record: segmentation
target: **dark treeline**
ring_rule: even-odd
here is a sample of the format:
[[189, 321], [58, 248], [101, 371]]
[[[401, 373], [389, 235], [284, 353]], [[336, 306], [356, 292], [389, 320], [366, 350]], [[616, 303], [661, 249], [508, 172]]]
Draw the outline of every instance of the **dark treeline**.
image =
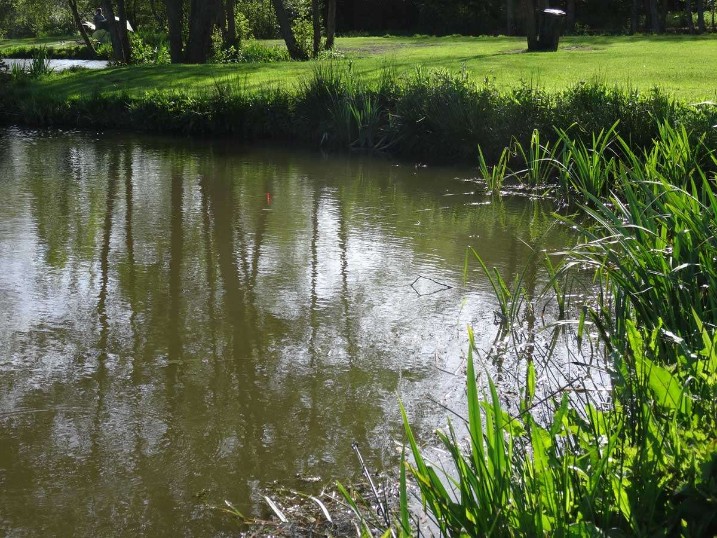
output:
[[[526, 33], [524, 13], [530, 9], [559, 8], [567, 12], [567, 32], [591, 32], [614, 33], [683, 31], [696, 32], [714, 30], [715, 0], [335, 0], [336, 31], [340, 33], [419, 33], [437, 35], [455, 34], [474, 35], [522, 35]], [[267, 10], [284, 9], [291, 18], [318, 6], [324, 21], [329, 17], [331, 0], [207, 0], [126, 0], [119, 2], [114, 0], [114, 10], [123, 4], [128, 18], [135, 28], [167, 29], [169, 16], [180, 8], [186, 16], [194, 11], [213, 11], [217, 23], [224, 19], [228, 28], [235, 23], [237, 14], [257, 14]], [[16, 37], [72, 31], [75, 27], [70, 7], [77, 6], [80, 15], [90, 20], [94, 9], [105, 4], [102, 0], [0, 0], [0, 37]], [[281, 36], [279, 25], [275, 23], [271, 32], [276, 38]]]
[[529, 9], [559, 8], [567, 13], [567, 32], [585, 32], [624, 33], [645, 32], [660, 33], [672, 30], [696, 32], [711, 29], [715, 4], [715, 0], [537, 0], [533, 1], [519, 0], [338, 0], [338, 31], [343, 32], [391, 32], [422, 33], [436, 35], [456, 34], [473, 35], [524, 35], [526, 31], [523, 14]]
[[48, 0], [0, 0], [0, 37], [59, 35], [80, 31], [90, 53], [95, 53], [95, 43], [88, 35], [82, 21], [91, 21], [96, 8], [101, 7], [106, 15], [113, 59], [120, 63], [132, 63], [134, 45], [126, 29], [127, 21], [153, 46], [164, 42], [173, 63], [204, 63], [219, 51], [236, 56], [243, 40], [249, 38], [282, 38], [292, 59], [302, 60], [318, 56], [322, 49], [332, 49], [336, 32], [346, 35], [361, 33], [383, 34], [476, 35], [527, 35], [529, 50], [540, 50], [537, 38], [541, 10], [548, 8], [559, 8], [565, 11], [565, 31], [569, 33], [622, 33], [679, 31], [697, 33], [715, 29], [715, 0]]

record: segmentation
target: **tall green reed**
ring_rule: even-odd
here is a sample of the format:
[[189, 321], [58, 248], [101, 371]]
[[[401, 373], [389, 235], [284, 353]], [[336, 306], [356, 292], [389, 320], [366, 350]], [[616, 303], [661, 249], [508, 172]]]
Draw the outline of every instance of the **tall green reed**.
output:
[[[562, 156], [579, 154], [590, 161], [562, 168], [574, 176], [571, 187], [584, 202], [580, 216], [568, 221], [584, 237], [559, 266], [547, 266], [551, 284], [544, 289], [559, 294], [563, 288], [556, 283], [580, 266], [594, 271], [597, 286], [588, 316], [599, 332], [612, 382], [608, 401], [596, 401], [589, 393], [577, 400], [567, 392], [536, 400], [536, 365], [551, 358], [535, 356], [525, 365], [525, 382], [518, 409], [503, 406], [494, 383], [488, 378], [486, 398], [477, 388], [475, 339], [469, 329], [466, 389], [468, 417], [459, 429], [449, 422], [447, 432], [437, 435], [450, 460], [432, 463], [425, 458], [411, 429], [405, 409], [401, 409], [412, 461], [406, 465], [420, 490], [421, 499], [442, 536], [589, 536], [612, 535], [657, 536], [712, 536], [717, 530], [717, 310], [713, 293], [717, 271], [715, 182], [699, 164], [715, 157], [708, 149], [702, 159], [689, 158], [696, 148], [685, 145], [686, 131], [663, 126], [653, 148], [636, 153], [616, 134], [608, 130], [593, 138], [593, 147], [611, 151], [606, 157], [595, 157], [588, 146], [573, 143]], [[514, 318], [519, 310], [529, 308], [527, 297], [509, 288], [497, 271], [490, 271], [474, 252], [504, 311]], [[602, 187], [589, 178], [579, 179], [579, 174], [607, 171], [614, 176], [609, 195], [600, 197]], [[580, 324], [585, 324], [586, 310], [581, 308]]]

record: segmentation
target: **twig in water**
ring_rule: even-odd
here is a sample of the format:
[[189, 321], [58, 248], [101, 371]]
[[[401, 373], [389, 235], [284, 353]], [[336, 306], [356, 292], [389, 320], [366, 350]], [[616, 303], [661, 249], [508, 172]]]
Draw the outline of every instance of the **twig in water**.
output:
[[391, 528], [391, 524], [387, 508], [380, 498], [376, 487], [372, 479], [369, 471], [359, 450], [358, 443], [353, 441], [352, 447], [356, 454], [363, 471], [364, 475], [368, 481], [378, 506], [378, 510], [386, 525], [389, 529], [390, 527], [391, 537], [396, 538], [395, 531]]

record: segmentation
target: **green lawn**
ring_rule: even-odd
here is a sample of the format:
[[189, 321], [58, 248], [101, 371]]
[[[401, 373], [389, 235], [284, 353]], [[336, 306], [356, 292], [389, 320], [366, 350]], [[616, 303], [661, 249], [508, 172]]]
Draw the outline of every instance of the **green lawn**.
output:
[[[525, 38], [497, 37], [380, 37], [338, 38], [337, 47], [345, 56], [344, 64], [363, 77], [370, 79], [378, 77], [386, 65], [400, 73], [412, 73], [418, 66], [447, 69], [456, 72], [464, 68], [477, 81], [489, 80], [501, 89], [525, 82], [550, 90], [557, 89], [583, 81], [598, 81], [645, 91], [657, 87], [685, 101], [717, 100], [717, 76], [713, 68], [717, 63], [717, 35], [702, 36], [671, 36], [563, 37], [556, 53], [527, 53]], [[95, 91], [126, 91], [134, 93], [154, 88], [171, 89], [201, 89], [211, 87], [218, 81], [234, 81], [250, 90], [279, 86], [295, 86], [302, 77], [311, 74], [314, 62], [283, 62], [270, 64], [139, 66], [95, 72], [78, 72], [39, 81], [40, 90], [66, 96]]]
[[74, 46], [82, 43], [79, 34], [76, 36], [32, 38], [12, 39], [0, 39], [0, 55], [6, 50], [21, 47], [30, 47], [45, 46], [59, 48], [70, 45]]

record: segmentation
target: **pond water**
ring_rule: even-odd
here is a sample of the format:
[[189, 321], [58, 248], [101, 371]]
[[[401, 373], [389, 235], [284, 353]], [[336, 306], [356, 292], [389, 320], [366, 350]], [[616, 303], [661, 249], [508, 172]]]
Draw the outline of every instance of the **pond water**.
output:
[[[101, 69], [108, 67], [108, 62], [104, 60], [87, 60], [65, 59], [52, 59], [47, 61], [50, 69], [54, 71], [63, 71], [72, 68]], [[34, 61], [30, 59], [17, 59], [9, 58], [4, 60], [8, 66], [19, 65], [24, 68], [28, 67]]]
[[[278, 484], [307, 492], [338, 479], [350, 481], [361, 474], [350, 444], [358, 442], [371, 469], [396, 469], [396, 442], [402, 441], [398, 401], [401, 397], [422, 436], [444, 423], [447, 407], [461, 401], [468, 325], [474, 327], [479, 348], [487, 348], [496, 334], [494, 293], [474, 262], [464, 280], [465, 249], [470, 245], [506, 276], [526, 270], [526, 287], [536, 289], [545, 281], [527, 245], [556, 251], [569, 241], [568, 231], [554, 225], [545, 202], [513, 197], [494, 200], [479, 193], [470, 169], [420, 167], [388, 160], [237, 146], [234, 142], [152, 138], [124, 134], [35, 131], [8, 128], [0, 134], [0, 535], [211, 535], [236, 533], [236, 522], [213, 507], [228, 499], [246, 514], [267, 515], [259, 494]], [[480, 368], [499, 374], [500, 364], [480, 364]]]

